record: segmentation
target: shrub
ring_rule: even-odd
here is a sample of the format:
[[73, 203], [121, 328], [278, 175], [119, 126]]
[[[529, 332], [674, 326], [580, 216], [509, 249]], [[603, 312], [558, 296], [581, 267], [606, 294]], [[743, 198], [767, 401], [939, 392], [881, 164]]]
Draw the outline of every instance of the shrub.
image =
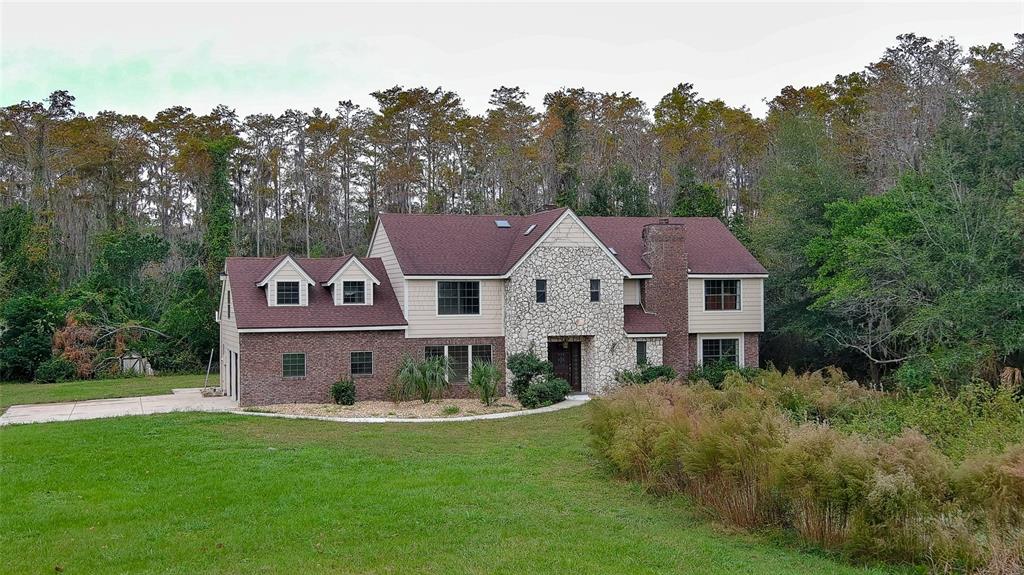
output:
[[627, 385], [648, 384], [658, 379], [673, 380], [678, 376], [676, 372], [671, 366], [657, 365], [659, 366], [646, 365], [634, 370], [624, 370], [616, 374], [617, 382]]
[[401, 381], [396, 378], [392, 378], [387, 383], [385, 389], [385, 396], [387, 400], [397, 404], [410, 398], [405, 392], [405, 389]]
[[76, 367], [73, 363], [62, 357], [56, 357], [45, 361], [38, 366], [35, 373], [35, 377], [36, 381], [47, 383], [61, 382], [76, 379], [77, 372]]
[[570, 393], [571, 389], [569, 385], [564, 379], [552, 377], [546, 377], [533, 381], [525, 391], [519, 397], [520, 402], [525, 408], [532, 409], [547, 406], [562, 401]]
[[474, 361], [473, 365], [469, 385], [477, 394], [481, 401], [486, 405], [491, 405], [497, 394], [497, 390], [500, 379], [499, 369], [491, 362]]
[[416, 396], [424, 403], [429, 403], [433, 397], [438, 397], [450, 387], [449, 378], [451, 371], [447, 359], [443, 357], [436, 357], [420, 361], [407, 356], [403, 360], [398, 373], [398, 379], [402, 387], [402, 395], [406, 397]]
[[510, 386], [511, 393], [518, 398], [524, 393], [536, 377], [543, 376], [549, 376], [553, 374], [553, 367], [550, 362], [537, 357], [531, 347], [531, 351], [516, 353], [509, 357], [507, 361], [507, 366], [514, 376]]
[[354, 405], [356, 397], [356, 389], [355, 382], [349, 378], [344, 378], [339, 381], [334, 383], [331, 388], [331, 395], [335, 403], [341, 405]]
[[756, 376], [760, 371], [755, 368], [740, 368], [730, 361], [724, 360], [700, 364], [688, 373], [687, 379], [692, 382], [704, 381], [716, 388], [721, 388], [726, 376], [730, 372], [738, 372], [745, 378], [750, 379]]
[[[911, 429], [869, 438], [830, 425], [834, 422], [856, 421], [874, 405], [902, 401], [889, 396], [859, 388], [836, 369], [798, 375], [768, 370], [750, 378], [737, 371], [726, 372], [718, 390], [706, 381], [689, 385], [660, 381], [641, 386], [627, 386], [606, 397], [589, 402], [587, 423], [593, 448], [620, 474], [658, 492], [683, 492], [727, 522], [747, 528], [780, 527], [792, 530], [804, 540], [863, 559], [914, 564], [942, 572], [1013, 573], [1021, 564], [1020, 552], [1024, 546], [1024, 445], [1011, 446], [999, 455], [976, 456], [957, 466], [925, 434]], [[1019, 403], [1007, 404], [1002, 391], [967, 392], [957, 399], [928, 400], [955, 407], [945, 425], [957, 427], [968, 421], [959, 411], [996, 413], [1012, 426], [1022, 417]], [[941, 411], [923, 421], [940, 424]], [[987, 433], [1015, 435], [1011, 430], [991, 429]], [[915, 406], [921, 399], [913, 395], [905, 401]]]

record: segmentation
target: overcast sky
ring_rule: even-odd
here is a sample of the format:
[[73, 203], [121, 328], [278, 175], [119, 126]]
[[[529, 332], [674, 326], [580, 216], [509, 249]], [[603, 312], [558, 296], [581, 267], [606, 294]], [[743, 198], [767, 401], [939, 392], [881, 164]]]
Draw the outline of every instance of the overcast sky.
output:
[[911, 32], [935, 38], [953, 36], [964, 46], [997, 42], [1012, 44], [1014, 32], [1024, 31], [1024, 0], [994, 4], [914, 3], [865, 4], [745, 3], [624, 5], [579, 3], [556, 5], [520, 4], [301, 4], [255, 3], [193, 4], [0, 3], [0, 104], [7, 105], [26, 99], [39, 100], [55, 89], [71, 90], [81, 111], [92, 113], [105, 109], [149, 115], [172, 105], [186, 105], [201, 113], [223, 102], [244, 115], [257, 112], [279, 113], [288, 108], [333, 108], [340, 99], [371, 105], [370, 92], [396, 85], [442, 87], [461, 94], [471, 112], [483, 112], [493, 87], [520, 85], [539, 107], [544, 93], [563, 87], [632, 92], [652, 106], [677, 83], [692, 82], [704, 98], [719, 98], [763, 116], [767, 100], [785, 86], [817, 84], [875, 61], [900, 33]]

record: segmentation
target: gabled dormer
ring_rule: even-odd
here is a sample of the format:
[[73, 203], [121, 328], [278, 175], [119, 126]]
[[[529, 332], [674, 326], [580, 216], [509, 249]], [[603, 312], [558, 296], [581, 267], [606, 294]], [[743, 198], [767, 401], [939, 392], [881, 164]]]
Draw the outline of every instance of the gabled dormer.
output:
[[329, 280], [321, 285], [331, 290], [333, 297], [334, 305], [373, 305], [373, 287], [381, 284], [380, 280], [363, 265], [356, 256], [351, 256]]
[[268, 306], [308, 306], [309, 296], [309, 286], [317, 284], [291, 256], [286, 256], [260, 281], [255, 285], [265, 289]]

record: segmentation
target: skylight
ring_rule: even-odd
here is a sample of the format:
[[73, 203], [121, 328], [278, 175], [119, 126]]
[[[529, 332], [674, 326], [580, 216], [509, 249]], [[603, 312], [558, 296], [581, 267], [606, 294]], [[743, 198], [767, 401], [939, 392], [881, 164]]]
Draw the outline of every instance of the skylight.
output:
[[495, 220], [495, 223], [498, 228], [509, 228], [511, 227], [510, 223], [506, 220]]
[[522, 235], [529, 235], [536, 227], [536, 224], [531, 224]]
[[618, 255], [616, 250], [612, 247], [609, 246], [608, 248], [609, 250], [612, 254], [617, 256]]

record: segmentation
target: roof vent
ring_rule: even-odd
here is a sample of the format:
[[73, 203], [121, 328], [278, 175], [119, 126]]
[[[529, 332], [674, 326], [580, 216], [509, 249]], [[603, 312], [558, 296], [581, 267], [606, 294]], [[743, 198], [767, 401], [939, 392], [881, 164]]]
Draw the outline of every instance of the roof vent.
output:
[[511, 224], [506, 220], [495, 220], [495, 223], [498, 228], [510, 228]]
[[617, 251], [612, 247], [610, 245], [608, 248], [611, 253], [616, 256], [618, 255]]
[[536, 228], [536, 224], [531, 224], [525, 231], [522, 235], [528, 235]]

